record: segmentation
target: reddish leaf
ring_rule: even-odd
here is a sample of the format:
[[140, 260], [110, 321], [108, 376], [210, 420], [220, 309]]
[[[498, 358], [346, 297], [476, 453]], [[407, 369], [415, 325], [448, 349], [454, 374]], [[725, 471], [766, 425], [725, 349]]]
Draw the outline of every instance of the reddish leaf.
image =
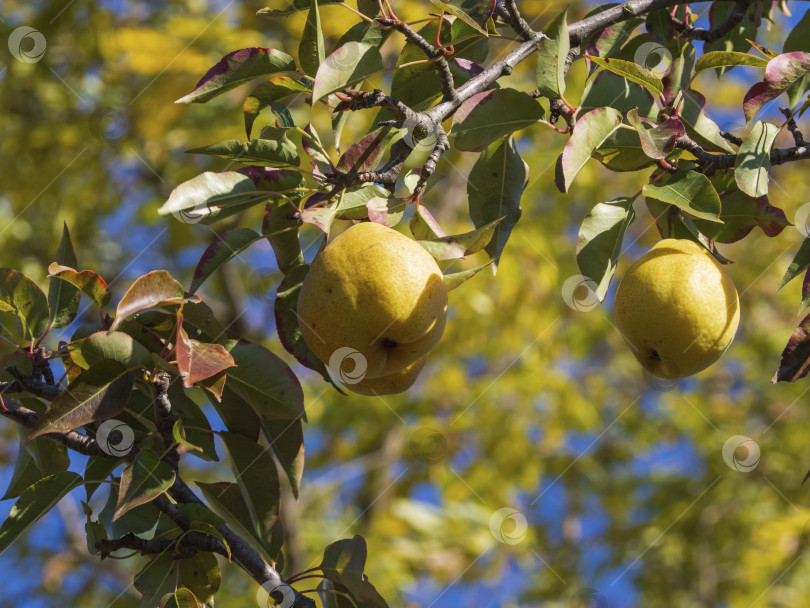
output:
[[289, 55], [271, 48], [252, 47], [238, 50], [230, 53], [224, 57], [203, 76], [192, 92], [174, 103], [203, 103], [247, 81], [263, 75], [287, 71], [292, 72], [296, 70], [295, 62]]
[[810, 71], [810, 53], [798, 51], [779, 55], [768, 62], [763, 81], [753, 85], [746, 94], [743, 101], [743, 107], [746, 119], [749, 122], [764, 104], [777, 97], [804, 76]]
[[793, 382], [807, 375], [810, 368], [810, 315], [807, 315], [794, 331], [783, 351], [780, 365], [771, 382], [776, 383], [783, 381]]
[[170, 304], [177, 304], [184, 301], [184, 293], [182, 285], [165, 270], [158, 270], [149, 273], [137, 279], [124, 295], [118, 305], [115, 319], [110, 329], [114, 330], [127, 318], [139, 312], [160, 306], [165, 303]]
[[49, 276], [59, 278], [72, 284], [80, 289], [93, 300], [100, 308], [109, 303], [111, 296], [106, 281], [92, 270], [77, 271], [72, 268], [60, 265], [56, 263], [52, 263], [48, 268]]
[[251, 165], [237, 169], [237, 172], [248, 177], [252, 180], [257, 191], [286, 192], [303, 185], [303, 177], [300, 171], [292, 169], [283, 169], [279, 168]]
[[177, 366], [181, 373], [184, 386], [188, 388], [203, 380], [210, 378], [235, 365], [233, 358], [221, 344], [202, 343], [189, 338], [182, 326], [182, 314], [178, 314], [178, 333], [176, 351]]
[[340, 158], [337, 164], [338, 169], [344, 172], [360, 172], [374, 170], [382, 158], [388, 143], [393, 137], [392, 129], [385, 128], [369, 133], [358, 142], [350, 146]]
[[604, 107], [592, 110], [579, 118], [573, 133], [565, 145], [563, 151], [558, 158], [555, 176], [555, 183], [560, 191], [564, 193], [568, 191], [575, 177], [591, 156], [621, 123], [622, 117], [618, 111], [610, 107]]
[[684, 126], [678, 118], [668, 118], [659, 124], [648, 129], [644, 124], [644, 120], [639, 118], [636, 109], [627, 113], [628, 122], [639, 132], [641, 147], [646, 155], [654, 159], [662, 159], [669, 155], [675, 148], [675, 140], [686, 133]]

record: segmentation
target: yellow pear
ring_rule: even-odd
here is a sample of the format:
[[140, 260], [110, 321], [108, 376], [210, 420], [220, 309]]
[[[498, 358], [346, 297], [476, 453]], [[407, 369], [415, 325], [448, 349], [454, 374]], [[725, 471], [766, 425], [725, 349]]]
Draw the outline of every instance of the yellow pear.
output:
[[[317, 357], [327, 364], [333, 374], [346, 385], [391, 376], [412, 365], [437, 344], [444, 331], [448, 299], [443, 276], [435, 260], [415, 241], [394, 230], [375, 223], [365, 222], [352, 226], [328, 244], [315, 258], [303, 283], [298, 302], [298, 316], [304, 340]], [[393, 384], [404, 385], [403, 379], [389, 379]]]
[[680, 378], [700, 372], [716, 361], [731, 344], [739, 324], [739, 304], [737, 292], [731, 279], [712, 255], [698, 244], [688, 240], [667, 239], [659, 242], [628, 269], [618, 288], [614, 303], [614, 317], [618, 329], [643, 367], [653, 375], [668, 379]]
[[353, 392], [364, 395], [373, 396], [394, 394], [404, 392], [414, 384], [419, 374], [424, 367], [429, 356], [425, 354], [410, 365], [399, 371], [388, 375], [377, 378], [364, 378], [358, 382], [351, 384], [344, 384], [345, 388]]

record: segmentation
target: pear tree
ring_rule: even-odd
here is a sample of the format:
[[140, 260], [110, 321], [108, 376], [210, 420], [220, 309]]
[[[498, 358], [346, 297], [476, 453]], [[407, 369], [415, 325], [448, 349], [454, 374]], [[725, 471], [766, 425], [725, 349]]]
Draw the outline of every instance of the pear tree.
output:
[[[144, 607], [214, 605], [224, 559], [255, 581], [260, 605], [387, 607], [364, 571], [368, 551], [363, 537], [343, 538], [325, 547], [314, 568], [296, 573], [285, 568], [283, 488], [298, 496], [305, 463], [306, 413], [300, 377], [277, 353], [232, 333], [198, 291], [225, 263], [260, 241], [270, 242], [282, 279], [273, 298], [277, 335], [290, 357], [340, 390], [374, 395], [408, 389], [452, 316], [453, 290], [485, 269], [496, 271], [520, 214], [531, 169], [521, 157], [521, 131], [547, 128], [559, 138], [557, 165], [540, 179], [563, 193], [575, 192], [586, 163], [639, 177], [639, 188], [596, 203], [581, 221], [575, 256], [584, 284], [597, 302], [607, 297], [631, 222], [645, 222], [719, 277], [728, 261], [717, 246], [741, 241], [757, 229], [774, 238], [789, 224], [784, 212], [768, 202], [771, 167], [810, 159], [800, 120], [810, 104], [810, 13], [803, 15], [777, 50], [756, 41], [778, 12], [806, 10], [800, 2], [641, 0], [598, 6], [581, 15], [550, 1], [543, 16], [524, 14], [519, 0], [432, 0], [418, 19], [402, 20], [396, 1], [294, 0], [261, 10], [256, 18], [280, 20], [305, 11], [297, 48], [241, 48], [224, 55], [177, 104], [201, 104], [251, 82], [242, 109], [245, 137], [198, 146], [189, 153], [229, 160], [229, 170], [204, 172], [175, 187], [159, 211], [168, 221], [227, 227], [203, 253], [187, 286], [162, 269], [141, 276], [123, 293], [112, 293], [101, 274], [80, 264], [67, 226], [49, 269], [47, 290], [16, 269], [0, 269], [0, 313], [4, 340], [16, 346], [2, 366], [0, 414], [19, 426], [21, 440], [14, 472], [4, 498], [17, 501], [0, 530], [2, 552], [68, 494], [84, 485], [87, 545], [92, 555], [138, 561], [134, 583]], [[448, 235], [431, 212], [451, 150], [473, 156], [465, 203], [472, 230]], [[698, 91], [695, 77], [708, 70], [725, 79], [732, 69], [756, 76], [739, 103], [746, 126], [740, 135], [724, 132], [712, 117], [711, 90]], [[792, 333], [773, 381], [794, 382], [808, 373], [810, 315]], [[810, 238], [795, 252], [781, 285], [803, 276], [801, 312], [810, 305]], [[387, 296], [403, 291], [416, 296], [421, 316], [400, 328]], [[345, 30], [337, 41], [324, 36], [320, 12], [327, 3], [345, 10]], [[234, 475], [214, 482], [193, 480], [201, 465], [227, 459]], [[716, 360], [733, 336], [739, 313], [735, 308], [706, 361]], [[400, 277], [414, 271], [410, 284], [364, 282], [367, 268]], [[334, 261], [341, 240], [362, 231], [375, 234]], [[366, 135], [348, 143], [342, 135], [348, 121], [371, 121]], [[301, 247], [303, 230], [319, 234], [320, 252], [314, 261]], [[442, 274], [448, 262], [476, 255], [481, 264]], [[588, 72], [583, 89], [574, 91], [567, 76], [573, 65]], [[103, 484], [113, 488], [100, 513], [89, 505]], [[532, 73], [532, 87], [514, 87], [513, 70]], [[372, 339], [349, 345], [345, 332], [369, 330]], [[259, 226], [242, 221], [254, 207], [265, 211]], [[348, 368], [332, 356], [344, 346], [352, 350]], [[769, 102], [779, 104], [780, 121], [763, 118]], [[661, 272], [689, 272], [695, 264], [679, 262]], [[53, 343], [54, 329], [72, 331], [70, 340]], [[215, 411], [225, 428], [213, 428], [205, 411]], [[368, 243], [374, 256], [349, 263]], [[317, 326], [337, 340], [320, 346]], [[85, 463], [81, 473], [69, 469], [73, 455]], [[331, 295], [356, 280], [359, 290]], [[360, 368], [376, 370], [366, 378], [350, 375]], [[358, 307], [356, 293], [376, 295]], [[722, 278], [723, 294], [734, 291]]]

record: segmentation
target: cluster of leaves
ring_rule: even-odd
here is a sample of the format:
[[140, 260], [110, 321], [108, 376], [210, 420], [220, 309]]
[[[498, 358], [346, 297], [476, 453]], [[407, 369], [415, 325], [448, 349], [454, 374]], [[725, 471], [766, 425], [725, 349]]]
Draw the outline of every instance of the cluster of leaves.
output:
[[[90, 554], [105, 553], [96, 543], [153, 530], [149, 540], [172, 540], [176, 548], [151, 557], [134, 580], [145, 606], [187, 606], [186, 594], [200, 603], [211, 603], [222, 578], [213, 552], [180, 553], [184, 537], [195, 531], [221, 541], [230, 560], [232, 552], [221, 530], [224, 525], [237, 532], [266, 562], [281, 570], [283, 533], [279, 510], [281, 487], [275, 460], [281, 465], [293, 494], [297, 497], [304, 464], [303, 423], [305, 419], [302, 388], [294, 373], [281, 359], [264, 347], [232, 339], [201, 298], [189, 294], [166, 270], [153, 271], [137, 279], [120, 299], [112, 317], [106, 312], [112, 297], [104, 279], [92, 270], [78, 270], [77, 258], [66, 226], [55, 262], [51, 264], [47, 297], [31, 278], [11, 269], [0, 269], [0, 310], [3, 314], [4, 338], [20, 346], [4, 358], [3, 413], [12, 415], [21, 406], [39, 415], [32, 429], [20, 423], [20, 444], [14, 472], [4, 498], [18, 498], [9, 518], [0, 526], [0, 551], [4, 550], [69, 492], [84, 484], [87, 541]], [[154, 503], [169, 494], [181, 474], [170, 455], [187, 454], [208, 462], [219, 460], [213, 436], [220, 437], [228, 453], [236, 480], [196, 484], [208, 505], [179, 503], [177, 507], [190, 524], [182, 528]], [[369, 596], [361, 575], [364, 544], [361, 538], [349, 547], [328, 548], [321, 570], [334, 589], [356, 586]], [[52, 438], [76, 432], [79, 438], [95, 439], [97, 448], [87, 460], [83, 476], [68, 470], [71, 453]], [[98, 322], [80, 325], [54, 352], [41, 347], [49, 331], [68, 328], [84, 316], [82, 295], [99, 311]], [[162, 371], [172, 378], [166, 394], [174, 415], [167, 440], [156, 404], [155, 376]], [[89, 502], [102, 483], [112, 484], [109, 498], [94, 519]], [[204, 394], [226, 427], [214, 431], [199, 403]], [[348, 574], [332, 553], [338, 550], [352, 554]], [[66, 385], [53, 381], [52, 361], [64, 367]]]

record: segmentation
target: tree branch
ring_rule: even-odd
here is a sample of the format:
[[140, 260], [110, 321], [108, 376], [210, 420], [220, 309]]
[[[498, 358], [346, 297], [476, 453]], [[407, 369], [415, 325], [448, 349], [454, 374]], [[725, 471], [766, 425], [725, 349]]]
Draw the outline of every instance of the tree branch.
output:
[[[94, 438], [73, 431], [61, 433], [49, 433], [44, 436], [76, 452], [89, 456], [93, 456], [102, 453]], [[9, 419], [28, 428], [33, 428], [39, 420], [39, 415], [35, 412], [8, 398], [3, 398], [0, 414]]]
[[515, 2], [515, 0], [506, 0], [496, 5], [495, 11], [497, 15], [512, 27], [512, 29], [526, 41], [534, 40], [538, 35], [525, 20], [520, 14]]
[[674, 17], [670, 18], [676, 30], [683, 36], [691, 40], [705, 41], [710, 43], [719, 40], [740, 24], [744, 17], [750, 0], [737, 0], [734, 9], [726, 21], [715, 28], [708, 30], [701, 28], [697, 28]]
[[[675, 140], [675, 147], [689, 151], [697, 159], [700, 172], [710, 175], [718, 170], [730, 169], [734, 167], [738, 154], [712, 154], [706, 151], [698, 144], [687, 136], [682, 136]], [[771, 165], [778, 165], [810, 158], [810, 147], [805, 144], [791, 148], [781, 149], [772, 149], [770, 155]]]
[[8, 382], [0, 383], [0, 392], [27, 392], [50, 401], [56, 398], [62, 391], [59, 387], [26, 375], [15, 366], [6, 368], [6, 371], [16, 380], [13, 382]]
[[179, 453], [174, 444], [173, 432], [175, 420], [171, 403], [168, 397], [168, 391], [172, 380], [170, 374], [165, 371], [158, 371], [151, 380], [155, 386], [157, 390], [153, 402], [157, 413], [158, 421], [158, 430], [164, 442], [164, 445], [167, 451], [163, 459], [176, 472], [179, 465]]
[[149, 540], [141, 538], [132, 533], [128, 533], [118, 539], [102, 540], [96, 541], [95, 548], [102, 560], [119, 550], [124, 549], [137, 550], [141, 555], [156, 554], [161, 554], [172, 551], [174, 558], [191, 558], [199, 551], [216, 553], [228, 557], [228, 551], [221, 541], [211, 536], [198, 532], [190, 532], [179, 539], [155, 539]]

